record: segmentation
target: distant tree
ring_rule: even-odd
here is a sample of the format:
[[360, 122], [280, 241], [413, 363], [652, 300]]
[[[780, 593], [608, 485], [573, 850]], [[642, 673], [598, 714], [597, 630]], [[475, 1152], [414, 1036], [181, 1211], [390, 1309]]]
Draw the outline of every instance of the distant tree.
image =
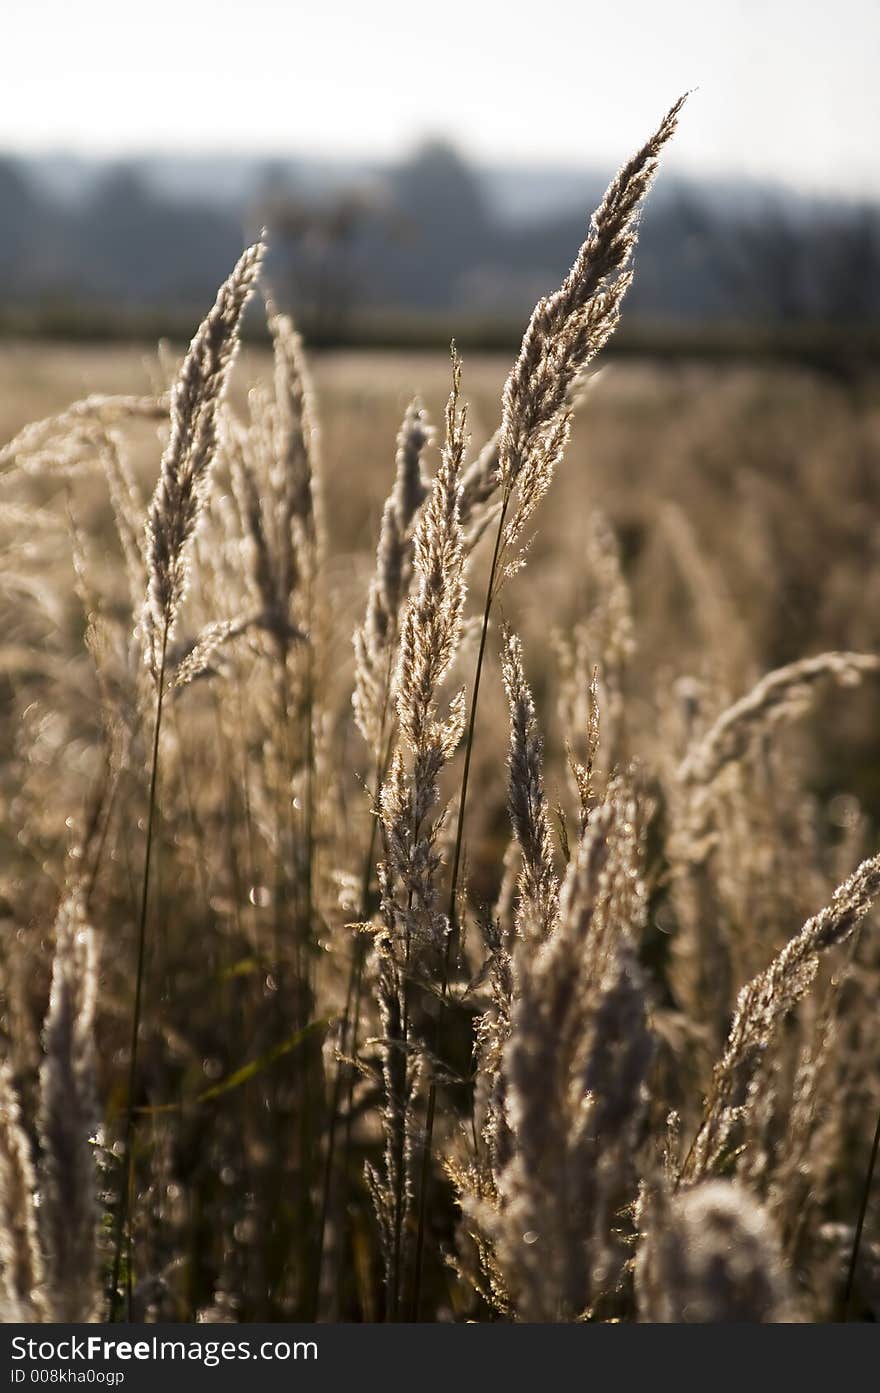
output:
[[821, 272], [817, 279], [821, 295], [820, 314], [824, 318], [850, 325], [862, 325], [876, 320], [880, 314], [880, 213], [867, 205], [848, 210], [846, 216], [825, 220], [817, 230], [816, 243], [816, 259]]
[[497, 234], [478, 176], [451, 144], [441, 140], [428, 140], [390, 174], [388, 182], [390, 204], [398, 213], [400, 231], [394, 257], [384, 269], [385, 292], [394, 300], [416, 306], [450, 308], [459, 297], [462, 280], [472, 266], [485, 258]]
[[21, 163], [13, 158], [0, 156], [0, 281], [5, 295], [17, 298], [31, 283], [38, 249], [35, 245], [46, 222], [46, 208]]
[[207, 203], [158, 196], [138, 169], [133, 164], [120, 164], [109, 169], [81, 208], [77, 222], [78, 242], [75, 253], [81, 289], [90, 295], [128, 305], [155, 304], [187, 310], [203, 302], [212, 285], [223, 279], [223, 267], [237, 257], [243, 238], [241, 219], [232, 212], [227, 213]]
[[445, 234], [465, 231], [486, 230], [490, 222], [486, 201], [478, 178], [470, 166], [452, 145], [440, 139], [432, 139], [425, 142], [392, 173], [390, 184], [392, 196], [399, 206], [421, 230], [441, 229]]

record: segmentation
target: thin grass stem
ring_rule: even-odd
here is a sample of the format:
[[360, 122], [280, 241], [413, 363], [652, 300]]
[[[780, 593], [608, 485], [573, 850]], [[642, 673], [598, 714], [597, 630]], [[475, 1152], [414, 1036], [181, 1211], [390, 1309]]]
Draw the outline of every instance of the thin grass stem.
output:
[[858, 1259], [870, 1198], [878, 1155], [880, 1151], [880, 1111], [877, 1120], [870, 1157], [862, 1193], [859, 1213], [849, 1265], [843, 1301], [843, 1320], [848, 1319], [853, 1291]]
[[129, 1060], [126, 1114], [121, 1162], [121, 1181], [114, 1236], [114, 1253], [111, 1279], [109, 1319], [112, 1323], [116, 1319], [119, 1297], [119, 1280], [124, 1240], [127, 1232], [129, 1253], [127, 1291], [127, 1311], [129, 1322], [132, 1318], [131, 1301], [131, 1215], [133, 1203], [130, 1193], [133, 1180], [132, 1160], [135, 1111], [134, 1106], [143, 993], [146, 935], [159, 761], [160, 739], [170, 618], [166, 613], [163, 629], [152, 753], [144, 865], [141, 894], [136, 977]]

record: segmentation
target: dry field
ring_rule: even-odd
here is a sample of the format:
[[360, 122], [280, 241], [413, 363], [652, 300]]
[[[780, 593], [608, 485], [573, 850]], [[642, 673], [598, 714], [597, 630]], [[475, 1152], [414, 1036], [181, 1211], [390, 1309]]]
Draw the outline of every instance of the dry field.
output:
[[436, 355], [334, 354], [308, 359], [285, 316], [270, 316], [275, 353], [242, 350], [227, 376], [253, 265], [244, 259], [188, 352], [4, 344], [0, 358], [0, 512], [4, 549], [0, 653], [7, 720], [0, 735], [0, 1031], [0, 1265], [6, 1318], [192, 1320], [875, 1320], [880, 1312], [880, 1201], [865, 1183], [880, 1098], [877, 1052], [880, 765], [878, 761], [880, 422], [876, 381], [841, 382], [805, 370], [648, 362], [581, 372], [630, 246], [579, 305], [553, 301], [504, 389], [510, 362]]

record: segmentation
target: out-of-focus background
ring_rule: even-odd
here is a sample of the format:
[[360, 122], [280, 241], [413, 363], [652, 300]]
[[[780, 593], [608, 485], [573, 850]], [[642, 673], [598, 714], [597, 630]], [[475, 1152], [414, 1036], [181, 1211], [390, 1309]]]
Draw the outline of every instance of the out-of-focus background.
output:
[[0, 103], [0, 331], [85, 338], [186, 333], [254, 229], [267, 225], [272, 245], [270, 276], [276, 298], [292, 309], [314, 344], [433, 345], [512, 346], [535, 298], [558, 282], [583, 236], [586, 219], [614, 170], [682, 90], [697, 88], [645, 220], [638, 270], [618, 348], [740, 350], [746, 346], [849, 356], [875, 349], [880, 303], [880, 171], [876, 163], [878, 12], [870, 0], [847, 0], [833, 7], [753, 0], [704, 6], [681, 0], [662, 7], [640, 0], [613, 9], [553, 0], [523, 14], [496, 0], [417, 8], [387, 0], [365, 9], [352, 3], [231, 5], [157, 0], [145, 18], [100, 0], [83, 7], [12, 0], [16, 57]]

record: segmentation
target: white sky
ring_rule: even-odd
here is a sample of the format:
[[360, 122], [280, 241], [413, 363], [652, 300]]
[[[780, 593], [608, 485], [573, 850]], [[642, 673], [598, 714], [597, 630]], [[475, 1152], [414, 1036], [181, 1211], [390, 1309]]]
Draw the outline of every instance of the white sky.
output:
[[584, 0], [364, 0], [50, 0], [4, 0], [5, 69], [0, 97], [0, 149], [99, 152], [187, 151], [396, 155], [427, 134], [449, 135], [474, 157], [515, 162], [615, 166], [646, 136], [666, 107], [684, 89], [697, 87], [675, 143], [678, 169], [766, 175], [808, 188], [880, 194], [880, 79], [880, 5], [877, 0]]

